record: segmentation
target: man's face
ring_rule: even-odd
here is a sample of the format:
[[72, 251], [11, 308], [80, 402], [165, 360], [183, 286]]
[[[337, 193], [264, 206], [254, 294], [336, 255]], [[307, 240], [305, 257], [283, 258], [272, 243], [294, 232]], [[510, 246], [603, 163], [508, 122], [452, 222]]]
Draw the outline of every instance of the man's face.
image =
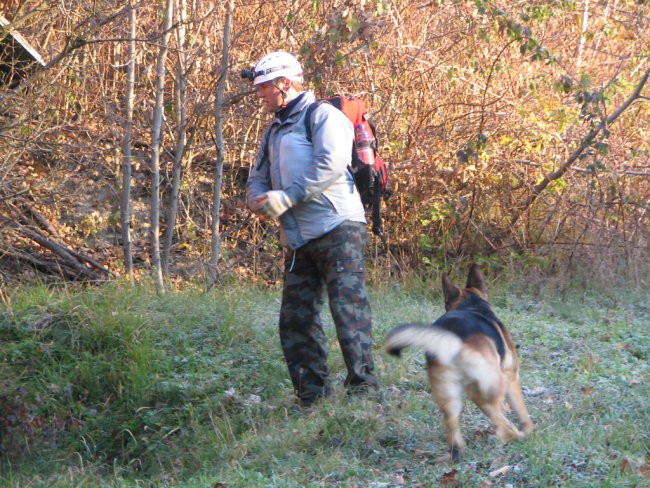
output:
[[262, 99], [265, 108], [269, 113], [274, 113], [284, 106], [285, 102], [282, 92], [278, 87], [285, 80], [279, 79], [281, 80], [274, 80], [265, 82], [257, 85], [257, 94], [258, 98]]

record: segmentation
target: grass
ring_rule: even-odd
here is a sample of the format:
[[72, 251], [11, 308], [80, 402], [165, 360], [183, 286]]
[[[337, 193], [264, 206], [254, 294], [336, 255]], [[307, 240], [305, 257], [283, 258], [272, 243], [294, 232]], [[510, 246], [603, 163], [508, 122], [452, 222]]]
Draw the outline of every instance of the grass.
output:
[[331, 342], [330, 367], [338, 386], [335, 396], [306, 411], [295, 410], [277, 335], [279, 291], [243, 285], [224, 285], [206, 295], [190, 287], [159, 297], [148, 287], [116, 283], [89, 289], [34, 287], [14, 290], [0, 312], [0, 408], [3, 428], [0, 487], [251, 487], [584, 486], [641, 487], [649, 484], [650, 410], [650, 300], [646, 290], [630, 292], [543, 294], [541, 298], [526, 296], [511, 285], [492, 283], [492, 300], [498, 315], [510, 327], [522, 357], [522, 382], [536, 431], [527, 441], [502, 446], [495, 440], [489, 422], [471, 403], [467, 403], [461, 425], [469, 447], [459, 464], [452, 465], [439, 461], [446, 448], [441, 419], [428, 393], [422, 354], [410, 351], [401, 360], [385, 355], [380, 349], [382, 338], [392, 326], [405, 321], [429, 321], [443, 312], [440, 293], [419, 282], [372, 289], [377, 367], [382, 387], [378, 396], [348, 398], [340, 387], [345, 371], [331, 323], [325, 321]]

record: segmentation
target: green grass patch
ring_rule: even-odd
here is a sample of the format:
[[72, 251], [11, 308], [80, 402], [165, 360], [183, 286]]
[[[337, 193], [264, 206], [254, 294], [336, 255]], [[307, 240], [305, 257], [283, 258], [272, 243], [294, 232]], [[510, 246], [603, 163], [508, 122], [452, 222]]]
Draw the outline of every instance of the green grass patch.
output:
[[377, 368], [382, 387], [377, 396], [347, 398], [341, 386], [345, 371], [329, 316], [325, 320], [331, 346], [330, 365], [337, 387], [336, 394], [308, 411], [295, 410], [277, 334], [279, 291], [239, 285], [222, 286], [206, 294], [190, 288], [158, 296], [148, 287], [113, 284], [85, 289], [36, 287], [15, 290], [0, 312], [0, 409], [3, 413], [0, 485], [10, 487], [127, 487], [172, 486], [197, 487], [442, 486], [642, 486], [648, 483], [650, 435], [650, 300], [644, 292], [601, 295], [573, 292], [536, 298], [516, 293], [508, 283], [493, 283], [492, 300], [497, 313], [511, 330], [522, 359], [522, 384], [537, 431], [526, 441], [502, 446], [495, 440], [489, 422], [471, 403], [467, 403], [461, 425], [469, 448], [456, 466], [438, 462], [447, 447], [440, 416], [429, 395], [422, 353], [408, 352], [399, 360], [381, 352], [382, 339], [391, 327], [401, 322], [434, 320], [443, 310], [438, 284], [411, 283], [372, 289]]

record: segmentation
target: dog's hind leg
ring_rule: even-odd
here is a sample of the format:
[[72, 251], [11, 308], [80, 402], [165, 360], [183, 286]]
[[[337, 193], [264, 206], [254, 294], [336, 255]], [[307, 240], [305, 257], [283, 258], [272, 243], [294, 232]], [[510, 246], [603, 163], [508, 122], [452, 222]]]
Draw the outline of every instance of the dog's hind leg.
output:
[[509, 403], [516, 413], [520, 423], [521, 428], [527, 437], [533, 430], [533, 424], [527, 409], [524, 399], [520, 383], [515, 372], [506, 372], [508, 384], [507, 389], [507, 398]]
[[466, 389], [469, 397], [492, 422], [495, 427], [496, 434], [504, 443], [514, 439], [522, 439], [524, 435], [505, 415], [503, 408], [507, 390], [509, 386], [508, 379], [500, 370], [497, 353], [489, 354], [485, 349], [482, 355], [466, 355], [473, 360], [473, 367], [468, 369], [471, 373], [472, 380], [468, 385]]
[[488, 416], [494, 425], [496, 434], [503, 443], [507, 443], [511, 440], [522, 440], [526, 435], [518, 429], [505, 415], [503, 408], [503, 398], [501, 395], [498, 399], [494, 399], [477, 403], [478, 407]]
[[435, 366], [429, 365], [428, 371], [432, 395], [438, 407], [442, 411], [447, 437], [447, 442], [450, 454], [453, 462], [457, 462], [460, 458], [460, 456], [465, 447], [465, 443], [460, 430], [459, 418], [463, 407], [463, 388], [458, 378], [447, 368], [440, 366]]

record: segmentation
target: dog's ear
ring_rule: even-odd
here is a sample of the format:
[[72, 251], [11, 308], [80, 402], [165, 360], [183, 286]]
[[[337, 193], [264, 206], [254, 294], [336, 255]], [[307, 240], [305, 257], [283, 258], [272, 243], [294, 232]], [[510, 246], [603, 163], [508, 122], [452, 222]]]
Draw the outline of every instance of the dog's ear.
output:
[[460, 295], [460, 291], [451, 281], [446, 273], [443, 273], [442, 278], [442, 286], [445, 302], [445, 307], [446, 311], [449, 311], [453, 305], [458, 299]]
[[484, 277], [478, 265], [474, 263], [470, 267], [468, 274], [466, 288], [473, 288], [477, 289], [487, 296], [487, 289]]

